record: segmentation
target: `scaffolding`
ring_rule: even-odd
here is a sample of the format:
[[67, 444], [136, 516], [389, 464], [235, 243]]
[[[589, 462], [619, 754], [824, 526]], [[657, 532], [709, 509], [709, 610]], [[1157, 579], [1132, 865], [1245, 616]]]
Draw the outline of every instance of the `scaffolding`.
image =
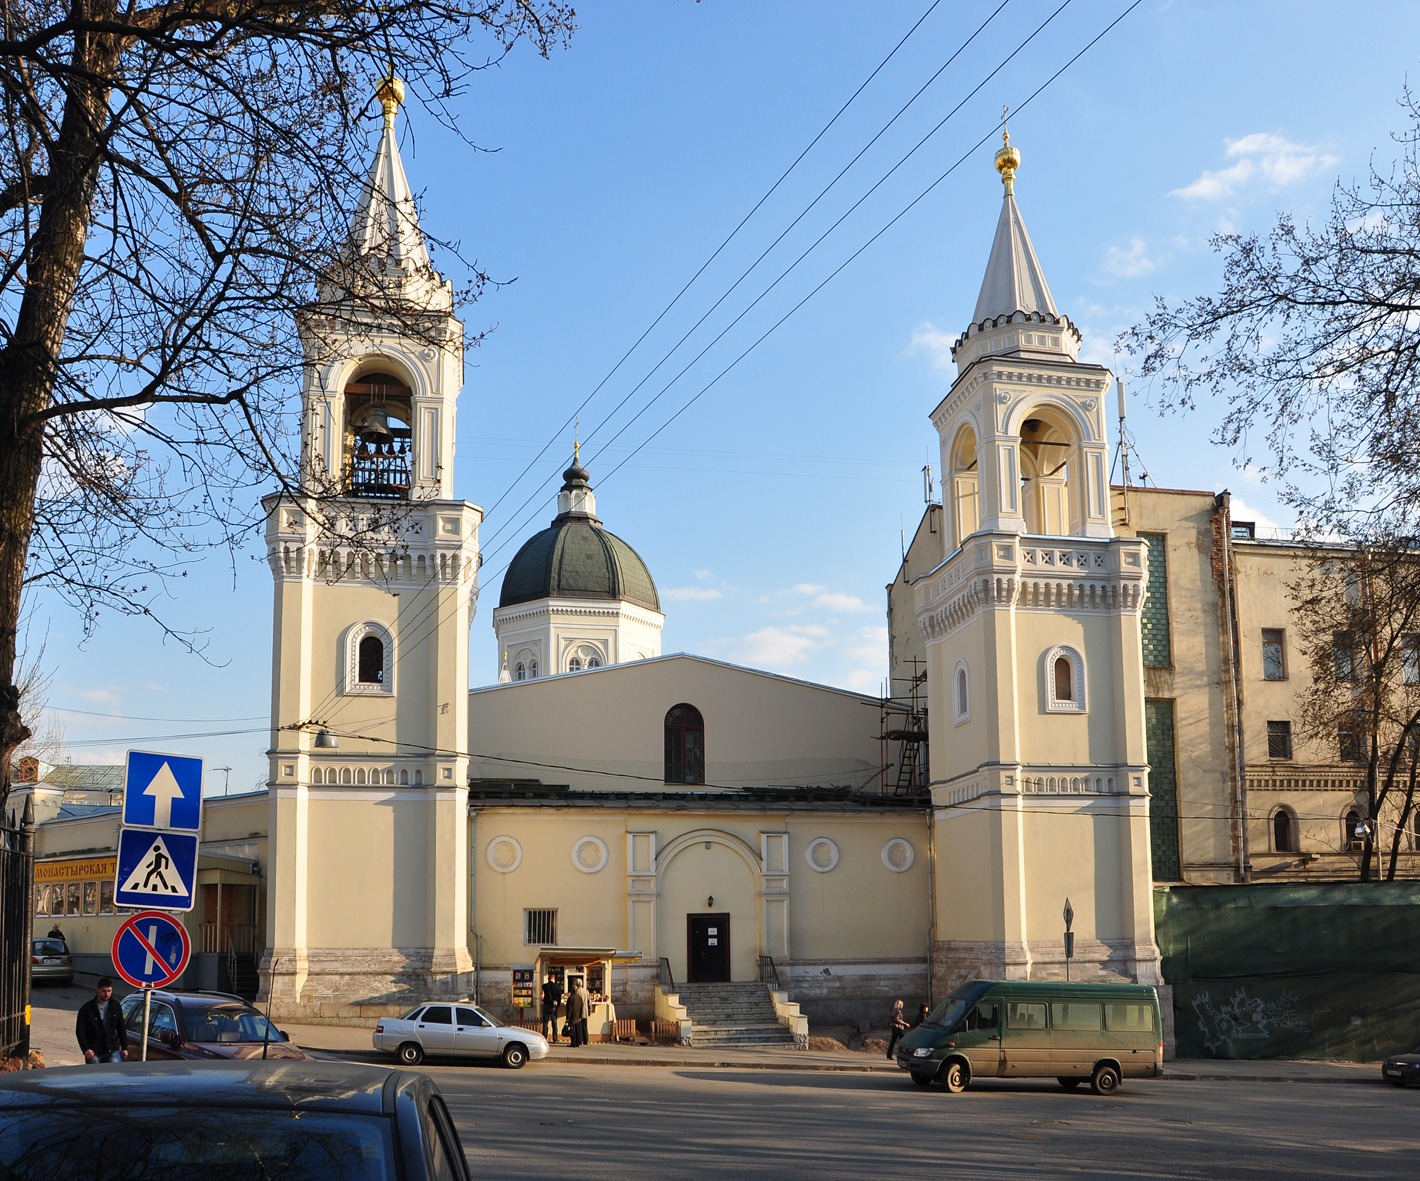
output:
[[[922, 797], [927, 795], [929, 781], [926, 688], [927, 672], [920, 659], [912, 658], [912, 676], [903, 678], [893, 678], [889, 686], [889, 695], [882, 698], [880, 704], [880, 736], [883, 792], [898, 797]], [[906, 690], [905, 695], [896, 695], [891, 692], [900, 686]]]

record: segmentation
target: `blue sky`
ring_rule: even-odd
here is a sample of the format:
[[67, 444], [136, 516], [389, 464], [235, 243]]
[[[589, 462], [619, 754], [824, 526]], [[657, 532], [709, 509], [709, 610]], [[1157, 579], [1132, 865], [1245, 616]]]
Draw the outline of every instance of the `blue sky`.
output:
[[[489, 511], [482, 535], [485, 563], [472, 635], [472, 685], [493, 681], [499, 660], [490, 625], [502, 571], [521, 542], [549, 522], [576, 415], [603, 522], [647, 559], [667, 612], [663, 646], [876, 694], [886, 678], [885, 588], [922, 510], [922, 465], [939, 461], [928, 416], [952, 381], [949, 348], [973, 309], [1002, 195], [992, 164], [1002, 104], [1023, 160], [1015, 192], [1058, 305], [1084, 332], [1084, 357], [1123, 372], [1130, 389], [1129, 427], [1153, 484], [1234, 491], [1235, 514], [1286, 525], [1269, 485], [1208, 442], [1218, 411], [1162, 419], [1112, 343], [1154, 300], [1210, 290], [1220, 271], [1207, 239], [1219, 230], [1266, 231], [1280, 209], [1319, 218], [1335, 184], [1395, 155], [1389, 134], [1406, 126], [1398, 102], [1420, 40], [1420, 7], [1392, 6], [1381, 28], [1330, 2], [1143, 2], [1033, 99], [1032, 94], [1116, 18], [1130, 0], [1073, 0], [1016, 52], [1060, 4], [1012, 0], [894, 122], [894, 118], [996, 7], [940, 2], [618, 370], [623, 355], [929, 8], [930, 2], [703, 2], [589, 4], [570, 48], [545, 61], [522, 52], [474, 78], [453, 112], [471, 149], [411, 101], [401, 116], [403, 158], [430, 233], [459, 243], [435, 261], [457, 284], [469, 259], [506, 283], [465, 312], [469, 330], [495, 329], [470, 359], [459, 407], [456, 491]], [[77, 761], [120, 762], [128, 746], [204, 756], [208, 792], [247, 790], [264, 780], [270, 693], [271, 580], [258, 543], [231, 560], [212, 555], [159, 605], [177, 626], [208, 630], [210, 665], [164, 642], [152, 624], [108, 615], [87, 645], [66, 609], [38, 598], [30, 634], [48, 633], [49, 702]], [[709, 309], [787, 228], [789, 232], [714, 312]], [[843, 221], [755, 305], [744, 310], [841, 217]], [[880, 136], [811, 210], [815, 197], [881, 131]], [[704, 356], [672, 380], [727, 325]]]

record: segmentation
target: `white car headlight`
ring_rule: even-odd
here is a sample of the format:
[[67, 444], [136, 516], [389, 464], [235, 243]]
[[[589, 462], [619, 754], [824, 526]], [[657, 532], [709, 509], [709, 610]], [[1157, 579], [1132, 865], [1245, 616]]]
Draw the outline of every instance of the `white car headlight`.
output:
[[932, 1051], [930, 1047], [921, 1047], [923, 1048], [918, 1048], [913, 1051], [913, 1056], [918, 1058], [929, 1057]]

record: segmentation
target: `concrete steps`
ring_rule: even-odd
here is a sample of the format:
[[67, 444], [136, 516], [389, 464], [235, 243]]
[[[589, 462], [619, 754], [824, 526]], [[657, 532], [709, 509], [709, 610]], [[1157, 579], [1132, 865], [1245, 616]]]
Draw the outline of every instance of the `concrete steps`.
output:
[[740, 984], [716, 983], [684, 985], [679, 994], [692, 1022], [692, 1046], [794, 1045], [790, 1030], [778, 1021], [768, 987], [757, 983]]

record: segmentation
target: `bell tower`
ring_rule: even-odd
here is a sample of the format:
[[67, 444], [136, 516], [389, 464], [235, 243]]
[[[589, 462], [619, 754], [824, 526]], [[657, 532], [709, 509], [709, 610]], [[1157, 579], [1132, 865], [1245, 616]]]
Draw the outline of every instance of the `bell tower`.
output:
[[1014, 184], [1021, 157], [1007, 133], [994, 161], [1004, 186], [1003, 204], [973, 319], [953, 348], [959, 376], [931, 417], [940, 437], [948, 558], [914, 584], [915, 608], [927, 651], [934, 839], [939, 863], [932, 967], [937, 993], [971, 977], [1063, 979], [1066, 973], [1062, 912], [1067, 897], [1076, 913], [1073, 978], [1159, 982], [1159, 955], [1154, 941], [1140, 617], [1148, 563], [1144, 541], [1114, 536], [1109, 514], [1105, 397], [1113, 379], [1108, 369], [1079, 360], [1080, 332], [1056, 306], [1015, 201]]
[[275, 580], [270, 787], [269, 951], [261, 966], [263, 990], [275, 1016], [294, 1018], [348, 1014], [360, 1003], [419, 995], [464, 995], [471, 981], [467, 909], [468, 641], [477, 578], [480, 508], [452, 497], [456, 402], [462, 382], [463, 327], [453, 314], [452, 287], [434, 269], [399, 154], [394, 127], [404, 87], [392, 76], [379, 84], [383, 129], [345, 244], [299, 324], [304, 350], [300, 491], [265, 497], [267, 557]]

